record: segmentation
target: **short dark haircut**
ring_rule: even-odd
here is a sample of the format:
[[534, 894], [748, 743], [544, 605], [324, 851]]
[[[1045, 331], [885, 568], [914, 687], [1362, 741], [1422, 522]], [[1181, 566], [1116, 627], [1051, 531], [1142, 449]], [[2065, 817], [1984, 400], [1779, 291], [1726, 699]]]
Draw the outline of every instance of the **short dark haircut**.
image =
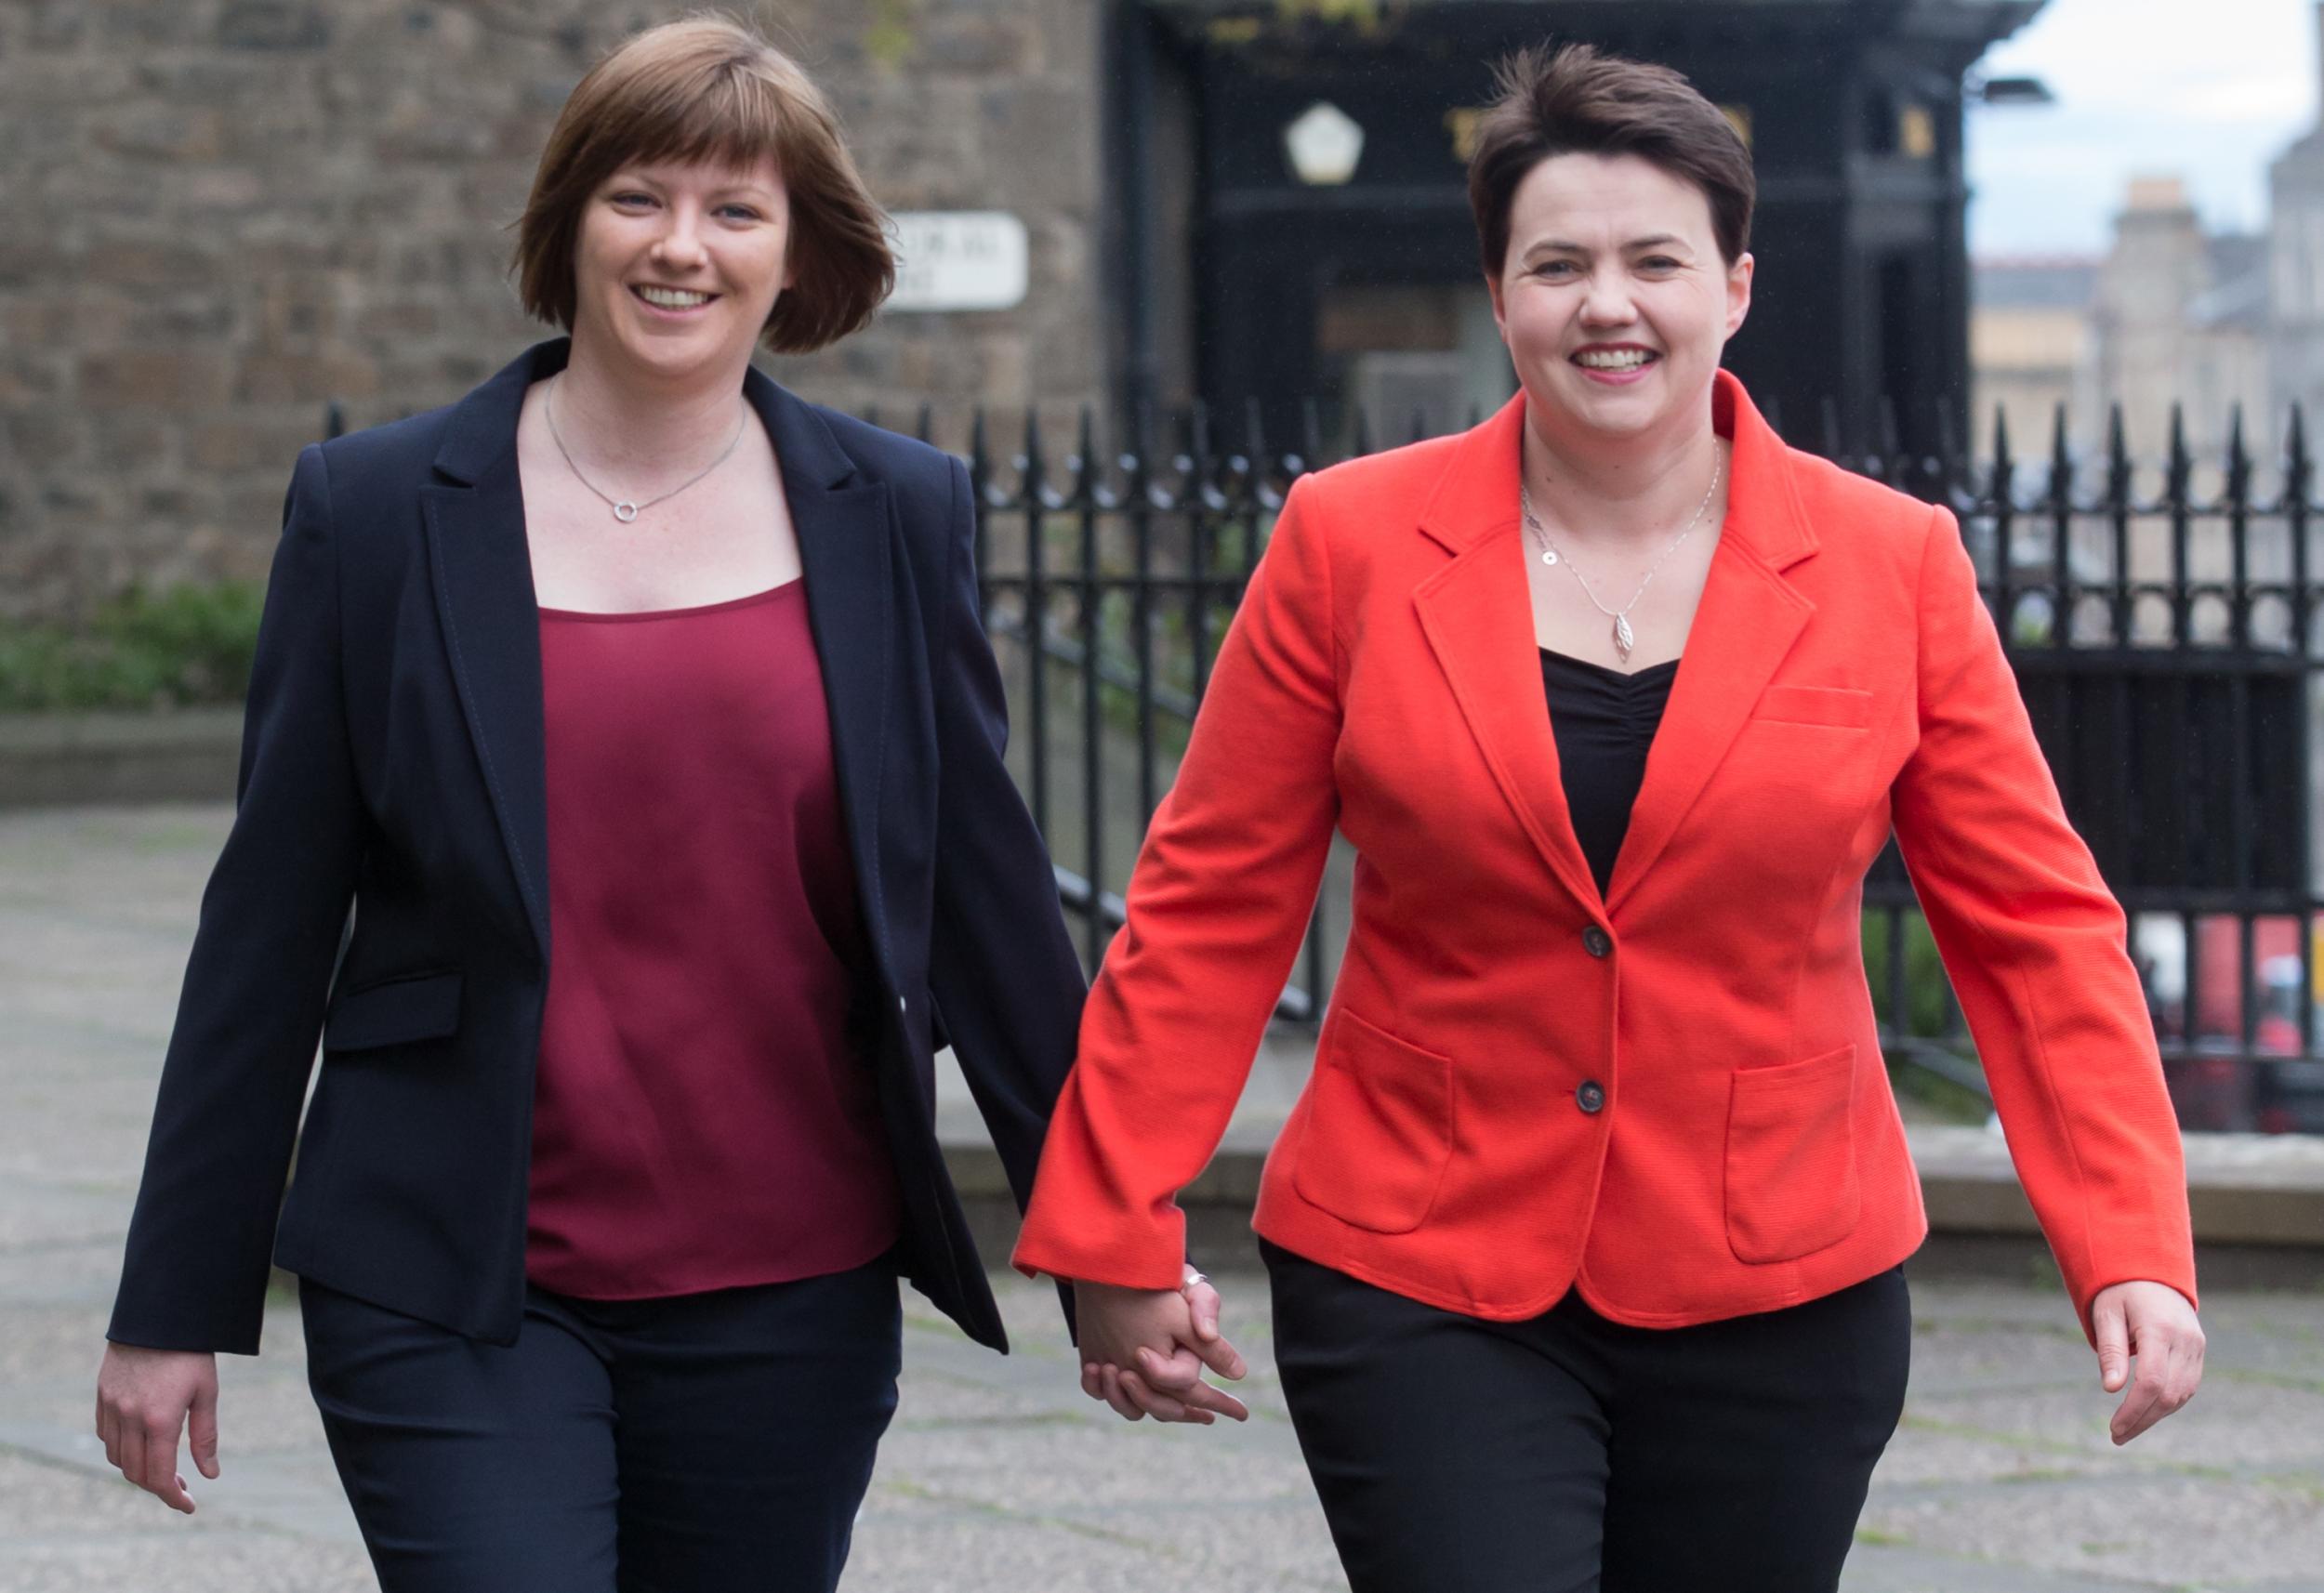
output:
[[822, 347], [865, 324], [893, 286], [895, 269], [881, 211], [861, 179], [828, 102], [800, 67], [746, 25], [718, 13], [697, 13], [635, 36], [602, 59], [572, 92], [550, 135], [521, 221], [514, 263], [523, 307], [539, 319], [571, 329], [575, 309], [575, 248], [582, 212], [598, 187], [627, 163], [671, 160], [748, 166], [771, 155], [788, 192], [792, 229], [788, 250], [794, 283], [778, 296], [759, 340], [776, 352], [806, 352]]
[[1467, 178], [1485, 273], [1498, 278], [1506, 259], [1514, 194], [1527, 174], [1542, 161], [1565, 153], [1635, 154], [1704, 192], [1723, 259], [1731, 266], [1747, 252], [1756, 188], [1750, 152], [1730, 119], [1673, 69], [1612, 56], [1585, 44], [1522, 47], [1495, 66], [1496, 97], [1479, 120]]

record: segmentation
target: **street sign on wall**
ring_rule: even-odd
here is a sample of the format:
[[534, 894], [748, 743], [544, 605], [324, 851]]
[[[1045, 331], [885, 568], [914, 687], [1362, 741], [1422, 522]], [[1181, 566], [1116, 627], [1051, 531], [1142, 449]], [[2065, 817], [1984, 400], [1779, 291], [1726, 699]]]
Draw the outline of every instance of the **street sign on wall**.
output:
[[991, 310], [1013, 308], [1024, 299], [1028, 283], [1028, 238], [1023, 220], [1006, 212], [922, 212], [894, 213], [897, 285], [886, 307], [891, 310], [917, 311]]

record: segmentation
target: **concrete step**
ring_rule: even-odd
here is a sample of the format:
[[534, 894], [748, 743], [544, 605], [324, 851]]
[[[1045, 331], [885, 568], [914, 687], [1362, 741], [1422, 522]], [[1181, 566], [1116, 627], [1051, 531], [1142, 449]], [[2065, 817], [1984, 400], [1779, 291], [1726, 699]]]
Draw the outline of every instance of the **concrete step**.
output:
[[[2190, 1132], [2185, 1141], [2199, 1272], [2206, 1286], [2324, 1289], [2324, 1137]], [[1908, 1122], [1907, 1135], [1921, 1180], [1932, 1236], [1915, 1261], [1915, 1274], [2022, 1279], [2055, 1271], [1999, 1128]], [[1193, 1250], [1212, 1269], [1258, 1265], [1248, 1224], [1264, 1159], [1306, 1079], [1314, 1038], [1278, 1026], [1266, 1039], [1220, 1149], [1199, 1178], [1182, 1194]], [[984, 1256], [997, 1264], [1013, 1243], [1018, 1216], [1000, 1166], [949, 1053], [939, 1058], [940, 1137]]]

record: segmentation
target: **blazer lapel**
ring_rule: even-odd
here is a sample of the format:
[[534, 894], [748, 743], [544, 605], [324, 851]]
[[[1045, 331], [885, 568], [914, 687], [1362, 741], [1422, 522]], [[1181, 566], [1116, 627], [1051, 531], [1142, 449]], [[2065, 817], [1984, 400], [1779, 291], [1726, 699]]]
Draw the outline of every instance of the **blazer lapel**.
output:
[[890, 496], [886, 484], [864, 480], [820, 415], [754, 368], [746, 376], [746, 390], [772, 438], [802, 561], [811, 625], [823, 677], [846, 832], [862, 900], [881, 959], [892, 969], [878, 869], [878, 817], [881, 801], [894, 606]]
[[517, 420], [527, 387], [562, 366], [568, 345], [561, 339], [537, 345], [467, 397], [455, 411], [433, 466], [446, 481], [421, 488], [437, 606], [450, 666], [520, 895], [544, 964], [549, 942], [545, 758], [538, 611], [532, 578], [515, 441]]
[[1736, 378], [1722, 371], [1713, 390], [1714, 425], [1735, 443], [1727, 519], [1604, 902], [1572, 827], [1539, 670], [1516, 506], [1525, 402], [1522, 395], [1461, 440], [1421, 520], [1420, 530], [1454, 554], [1452, 562], [1423, 580], [1413, 594], [1421, 626], [1499, 786], [1546, 863], [1575, 899], [1594, 913], [1612, 914], [1659, 856], [1728, 750], [1815, 609], [1779, 573], [1816, 548], [1792, 482], [1788, 451], [1757, 413]]
[[1756, 412], [1736, 378], [1722, 371], [1714, 391], [1715, 424], [1733, 440], [1729, 507], [1722, 533], [1609, 884], [1606, 911], [1615, 912], [1659, 856], [1725, 756], [1816, 608], [1778, 573], [1816, 551], [1816, 542], [1792, 484], [1788, 451]]
[[1453, 562], [1426, 578], [1413, 592], [1420, 625], [1498, 785], [1544, 862], [1577, 900], [1594, 913], [1600, 897], [1572, 825], [1547, 710], [1527, 589], [1524, 546], [1516, 511], [1523, 395], [1463, 439], [1422, 521], [1422, 530], [1456, 554]]

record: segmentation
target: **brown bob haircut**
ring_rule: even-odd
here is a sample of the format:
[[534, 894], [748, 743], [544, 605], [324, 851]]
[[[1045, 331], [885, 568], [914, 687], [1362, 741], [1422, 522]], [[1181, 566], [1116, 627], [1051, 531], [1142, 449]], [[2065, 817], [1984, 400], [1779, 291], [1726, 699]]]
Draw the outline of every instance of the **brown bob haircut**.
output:
[[547, 142], [518, 230], [513, 265], [522, 305], [535, 317], [570, 330], [575, 310], [575, 250], [582, 215], [599, 187], [625, 165], [669, 161], [746, 166], [771, 155], [789, 195], [792, 286], [778, 296], [759, 340], [777, 352], [807, 352], [861, 328], [892, 289], [895, 272], [884, 216], [858, 174], [829, 103], [799, 65], [748, 27], [722, 14], [698, 13], [638, 34], [613, 50], [584, 77], [568, 99]]
[[1607, 55], [1586, 44], [1520, 48], [1495, 68], [1496, 97], [1479, 121], [1467, 178], [1485, 273], [1497, 278], [1505, 265], [1513, 197], [1527, 174], [1542, 161], [1565, 153], [1634, 154], [1700, 190], [1708, 201], [1718, 247], [1730, 267], [1747, 252], [1757, 186], [1749, 151], [1728, 118], [1672, 69]]

